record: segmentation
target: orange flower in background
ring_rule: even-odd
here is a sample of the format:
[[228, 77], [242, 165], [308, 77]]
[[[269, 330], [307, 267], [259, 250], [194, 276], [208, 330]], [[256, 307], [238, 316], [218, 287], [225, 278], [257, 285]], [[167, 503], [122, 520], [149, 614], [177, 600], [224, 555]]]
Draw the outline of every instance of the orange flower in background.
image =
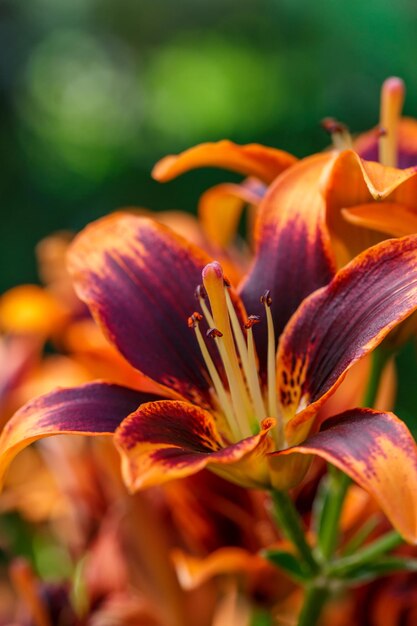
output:
[[[276, 177], [295, 163], [297, 159], [288, 153], [277, 149], [256, 144], [240, 146], [229, 141], [225, 140], [215, 143], [203, 143], [187, 150], [178, 155], [167, 156], [157, 163], [152, 172], [153, 177], [160, 182], [167, 182], [190, 170], [203, 167], [215, 167], [227, 169], [250, 177], [239, 184], [231, 183], [223, 183], [215, 186], [203, 193], [200, 199], [198, 209], [199, 220], [209, 242], [219, 250], [226, 251], [235, 237], [244, 206], [257, 207], [265, 193], [268, 184], [271, 184]], [[250, 242], [254, 217], [253, 213], [250, 213], [248, 236]]]
[[[331, 120], [325, 124], [334, 139], [334, 149], [324, 155], [319, 168], [316, 156], [303, 159], [298, 163], [288, 154], [276, 150], [274, 172], [271, 178], [270, 160], [261, 164], [259, 154], [255, 164], [250, 162], [245, 152], [250, 146], [238, 147], [228, 142], [201, 145], [174, 156], [164, 158], [154, 168], [153, 175], [158, 181], [165, 182], [193, 168], [213, 165], [245, 173], [256, 178], [238, 185], [225, 183], [206, 191], [202, 196], [199, 209], [202, 225], [209, 237], [221, 248], [229, 244], [235, 234], [242, 209], [246, 205], [258, 206], [267, 189], [260, 184], [268, 185], [288, 168], [296, 168], [292, 179], [293, 193], [299, 197], [299, 201], [307, 204], [313, 201], [324, 203], [327, 223], [339, 268], [358, 253], [390, 235], [398, 237], [417, 232], [417, 181], [416, 177], [417, 155], [417, 120], [400, 117], [405, 93], [403, 82], [397, 78], [390, 78], [383, 84], [381, 96], [381, 117], [379, 126], [353, 141], [344, 125]], [[285, 212], [289, 194], [276, 194], [274, 210]], [[269, 159], [271, 148], [264, 148]]]

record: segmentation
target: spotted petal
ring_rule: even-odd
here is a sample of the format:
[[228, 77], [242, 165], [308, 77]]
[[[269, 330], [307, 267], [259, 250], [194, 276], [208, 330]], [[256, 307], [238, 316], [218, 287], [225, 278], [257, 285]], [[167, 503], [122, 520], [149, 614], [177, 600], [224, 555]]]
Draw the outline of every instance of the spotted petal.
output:
[[138, 392], [118, 385], [103, 383], [89, 383], [76, 388], [61, 389], [40, 397], [28, 403], [17, 412], [5, 426], [0, 437], [0, 484], [10, 463], [19, 452], [36, 440], [58, 434], [103, 435], [112, 435], [122, 420], [142, 403], [156, 398], [152, 395]]
[[408, 542], [417, 543], [417, 447], [407, 427], [393, 413], [384, 413], [366, 409], [355, 409], [342, 414], [327, 422], [322, 431], [307, 440], [302, 444], [280, 452], [279, 456], [298, 454], [319, 456], [342, 470], [375, 498], [386, 515]]
[[277, 379], [279, 399], [287, 421], [287, 438], [292, 443], [297, 443], [307, 436], [311, 420], [328, 395], [339, 385], [348, 369], [357, 361], [377, 346], [394, 326], [411, 314], [417, 307], [417, 236], [413, 235], [399, 240], [388, 240], [364, 252], [338, 273], [331, 283], [308, 298], [289, 322], [281, 339], [277, 359], [278, 364]]
[[[251, 270], [241, 289], [241, 295], [249, 314], [263, 315], [263, 307], [260, 303], [260, 297], [266, 289], [271, 291], [272, 303], [271, 309], [277, 338], [302, 300], [313, 291], [329, 282], [333, 274], [333, 263], [330, 243], [325, 223], [324, 206], [319, 183], [320, 178], [335, 156], [331, 154], [325, 154], [304, 159], [281, 176], [269, 190], [259, 206], [255, 232], [256, 244], [256, 257]], [[254, 329], [261, 365], [266, 363], [266, 324], [258, 324]]]
[[78, 294], [87, 304], [106, 335], [132, 365], [153, 380], [178, 392], [183, 397], [202, 403], [209, 386], [202, 358], [194, 334], [187, 326], [187, 320], [196, 308], [195, 289], [200, 282], [202, 269], [210, 259], [202, 252], [163, 226], [147, 218], [124, 214], [115, 214], [91, 224], [76, 239], [70, 251], [70, 267]]
[[207, 467], [238, 483], [258, 487], [268, 483], [266, 464], [261, 464], [256, 459], [257, 455], [265, 455], [271, 448], [272, 440], [266, 435], [274, 425], [274, 420], [264, 420], [262, 429], [259, 434], [245, 439], [235, 444], [227, 445], [218, 431], [214, 417], [208, 412], [194, 405], [179, 401], [160, 401], [145, 404], [122, 422], [115, 435], [116, 444], [122, 456], [122, 465], [125, 482], [132, 491], [163, 483], [170, 480], [191, 475]]
[[239, 145], [227, 140], [217, 142], [200, 144], [177, 155], [171, 155], [164, 158], [155, 165], [152, 174], [155, 179], [161, 182], [166, 182], [192, 169], [204, 167], [216, 167], [231, 170], [249, 176], [253, 176], [267, 183], [271, 182], [284, 170], [296, 162], [296, 158], [288, 153], [277, 149], [256, 144]]

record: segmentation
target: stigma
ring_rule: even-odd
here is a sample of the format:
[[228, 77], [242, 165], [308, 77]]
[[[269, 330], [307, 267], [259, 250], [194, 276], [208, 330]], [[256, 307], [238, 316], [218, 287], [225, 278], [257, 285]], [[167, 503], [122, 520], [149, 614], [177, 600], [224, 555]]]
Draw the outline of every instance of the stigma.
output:
[[398, 128], [403, 106], [405, 94], [405, 86], [403, 80], [394, 76], [384, 81], [381, 92], [380, 119], [379, 154], [379, 159], [380, 163], [387, 166], [396, 167], [398, 158]]
[[[261, 301], [264, 305], [268, 334], [267, 383], [261, 380], [253, 333], [253, 326], [266, 321], [255, 315], [245, 316], [244, 312], [236, 308], [231, 295], [230, 284], [225, 277], [221, 265], [215, 261], [205, 266], [202, 273], [203, 284], [198, 286], [195, 293], [202, 313], [194, 312], [187, 323], [194, 330], [211, 382], [215, 403], [227, 422], [232, 440], [236, 441], [259, 432], [260, 424], [267, 417], [275, 418], [277, 425], [274, 435], [277, 443], [280, 447], [284, 445], [283, 426], [279, 414], [276, 388], [275, 337], [273, 321], [270, 309], [272, 300], [269, 291], [261, 295]], [[206, 342], [214, 342], [222, 367], [217, 369]], [[200, 324], [204, 318], [208, 326], [205, 340], [200, 329]]]

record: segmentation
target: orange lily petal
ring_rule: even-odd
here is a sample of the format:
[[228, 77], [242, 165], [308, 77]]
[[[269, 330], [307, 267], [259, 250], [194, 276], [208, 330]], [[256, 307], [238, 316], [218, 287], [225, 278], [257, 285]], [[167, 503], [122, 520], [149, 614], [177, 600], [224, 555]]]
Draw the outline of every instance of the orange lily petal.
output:
[[236, 235], [238, 228], [240, 218], [245, 205], [255, 205], [259, 204], [263, 194], [260, 193], [259, 184], [253, 185], [248, 181], [240, 185], [229, 183], [220, 184], [209, 189], [201, 196], [198, 210], [201, 223], [207, 237], [211, 243], [221, 248], [225, 248], [233, 239]]
[[89, 383], [76, 388], [61, 389], [40, 397], [28, 403], [17, 412], [5, 426], [0, 437], [0, 484], [10, 463], [19, 452], [36, 440], [58, 434], [107, 435], [112, 435], [122, 419], [134, 410], [142, 403], [154, 398], [149, 394], [143, 394], [121, 386], [104, 383]]
[[391, 413], [384, 413], [366, 409], [355, 409], [338, 416], [327, 423], [321, 431], [301, 444], [278, 453], [280, 455], [302, 454], [319, 456], [343, 471], [374, 497], [388, 518], [407, 541], [417, 544], [417, 447], [410, 433], [404, 423]]
[[198, 558], [187, 554], [180, 550], [174, 550], [172, 556], [181, 585], [184, 589], [194, 589], [217, 575], [224, 574], [238, 573], [238, 574], [255, 572], [263, 569], [263, 573], [273, 574], [273, 566], [269, 565], [264, 559], [257, 554], [253, 554], [243, 548], [235, 547], [224, 547], [216, 550], [207, 556]]
[[290, 321], [281, 337], [277, 360], [277, 376], [279, 400], [287, 420], [287, 439], [292, 443], [297, 443], [307, 436], [311, 420], [325, 400], [339, 385], [348, 369], [357, 361], [375, 348], [394, 327], [417, 308], [417, 236], [413, 235], [402, 239], [385, 241], [359, 255], [347, 266], [339, 271], [331, 283], [307, 298]]
[[378, 163], [363, 160], [351, 149], [338, 154], [322, 182], [322, 190], [326, 205], [327, 223], [332, 236], [332, 242], [335, 250], [339, 265], [342, 266], [358, 253], [381, 240], [381, 233], [351, 224], [344, 217], [341, 210], [372, 203], [388, 202], [392, 204], [404, 204], [417, 209], [417, 176], [416, 167], [403, 170], [384, 166]]
[[349, 223], [383, 233], [389, 236], [400, 237], [415, 233], [417, 233], [417, 211], [399, 204], [385, 202], [370, 204], [360, 205], [350, 208], [342, 209], [341, 213]]
[[277, 149], [256, 144], [239, 145], [227, 140], [217, 142], [200, 144], [177, 155], [166, 156], [156, 164], [151, 175], [160, 182], [166, 182], [192, 169], [203, 167], [216, 167], [231, 170], [247, 176], [253, 176], [267, 183], [271, 182], [283, 171], [295, 163], [297, 159], [288, 153]]
[[[318, 181], [334, 158], [334, 154], [320, 154], [301, 161], [285, 173], [271, 186], [259, 207], [256, 225], [256, 255], [251, 271], [241, 287], [241, 295], [248, 314], [264, 315], [263, 306], [260, 302], [260, 297], [266, 290], [270, 290], [272, 301], [271, 310], [277, 338], [288, 320], [305, 297], [318, 288], [329, 282], [333, 274], [333, 260], [330, 241], [325, 224], [324, 205]], [[261, 364], [266, 362], [267, 331], [266, 324], [258, 324], [254, 329], [254, 333]]]
[[[151, 379], [176, 391], [183, 397], [209, 406], [209, 384], [203, 359], [194, 335], [187, 326], [187, 320], [196, 308], [194, 293], [201, 280], [202, 269], [211, 260], [204, 253], [162, 225], [145, 217], [116, 213], [91, 224], [76, 238], [70, 250], [69, 265], [79, 297], [85, 301], [107, 337], [133, 366]], [[213, 359], [218, 362], [219, 358], [213, 347]]]
[[[144, 404], [121, 423], [115, 435], [115, 442], [121, 454], [123, 475], [128, 488], [133, 492], [140, 489], [160, 484], [173, 479], [191, 475], [209, 466], [209, 468], [239, 483], [243, 480], [252, 485], [267, 484], [266, 468], [259, 468], [259, 462], [253, 464], [253, 475], [244, 464], [246, 456], [257, 452], [257, 448], [262, 448], [262, 455], [270, 450], [268, 443], [273, 441], [269, 438], [265, 442], [267, 434], [274, 424], [274, 420], [266, 420], [260, 433], [231, 445], [226, 445], [219, 433], [213, 416], [208, 412], [196, 406], [186, 402], [166, 400]], [[223, 469], [222, 465], [231, 465]]]

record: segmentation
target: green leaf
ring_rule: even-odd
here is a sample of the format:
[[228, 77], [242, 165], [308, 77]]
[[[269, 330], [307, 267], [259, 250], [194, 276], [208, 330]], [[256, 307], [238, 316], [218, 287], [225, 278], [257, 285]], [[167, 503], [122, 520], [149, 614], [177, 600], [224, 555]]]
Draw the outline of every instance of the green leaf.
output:
[[262, 551], [262, 556], [279, 568], [284, 570], [287, 574], [298, 582], [304, 582], [310, 579], [311, 577], [310, 573], [303, 563], [292, 553], [284, 550], [274, 549]]
[[417, 571], [417, 559], [404, 558], [395, 556], [388, 556], [379, 559], [372, 563], [365, 563], [359, 566], [353, 568], [345, 574], [344, 579], [354, 583], [359, 583], [368, 582], [380, 577], [396, 572], [404, 571], [413, 572]]

